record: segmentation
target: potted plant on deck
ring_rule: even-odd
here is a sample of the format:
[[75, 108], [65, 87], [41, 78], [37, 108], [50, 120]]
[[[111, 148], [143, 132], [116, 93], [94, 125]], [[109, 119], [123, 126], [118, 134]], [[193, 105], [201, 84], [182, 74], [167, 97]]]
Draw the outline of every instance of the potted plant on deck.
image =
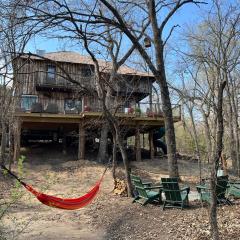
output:
[[91, 110], [91, 108], [89, 106], [85, 105], [84, 108], [84, 112], [90, 112]]
[[135, 114], [136, 116], [140, 116], [141, 114], [141, 109], [138, 107], [136, 107], [135, 110]]

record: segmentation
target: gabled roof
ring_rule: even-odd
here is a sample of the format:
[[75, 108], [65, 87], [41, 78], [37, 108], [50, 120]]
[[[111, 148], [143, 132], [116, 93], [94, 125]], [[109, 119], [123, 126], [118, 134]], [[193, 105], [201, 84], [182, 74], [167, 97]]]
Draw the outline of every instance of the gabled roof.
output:
[[[91, 57], [79, 54], [80, 53], [69, 51], [61, 51], [57, 52], [52, 52], [46, 53], [42, 56], [51, 60], [59, 62], [73, 63], [80, 64], [86, 64], [93, 65], [93, 61], [92, 61]], [[129, 67], [125, 65], [123, 65], [119, 68], [118, 72], [119, 74], [130, 75], [136, 75], [145, 77], [150, 76], [148, 77], [152, 77], [154, 76], [150, 73], [139, 71], [135, 69]], [[99, 64], [102, 72], [108, 72], [110, 71], [112, 66], [111, 62], [102, 60], [103, 59], [98, 59]], [[35, 56], [31, 56], [32, 59], [43, 60], [45, 60], [43, 58]]]

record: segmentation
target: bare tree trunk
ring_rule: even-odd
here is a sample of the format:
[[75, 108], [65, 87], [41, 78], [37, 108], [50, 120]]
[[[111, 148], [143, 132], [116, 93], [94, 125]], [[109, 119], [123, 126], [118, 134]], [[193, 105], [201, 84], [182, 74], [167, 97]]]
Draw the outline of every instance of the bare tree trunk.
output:
[[203, 116], [204, 129], [206, 142], [207, 150], [207, 155], [208, 163], [209, 163], [210, 158], [211, 160], [212, 151], [213, 147], [212, 149], [212, 142], [210, 128], [209, 124], [208, 117], [202, 108], [201, 107], [202, 118]]
[[194, 141], [195, 145], [195, 149], [197, 153], [198, 162], [199, 172], [199, 182], [201, 182], [202, 178], [202, 166], [201, 157], [199, 145], [197, 133], [196, 126], [193, 115], [193, 109], [190, 109], [189, 107], [189, 112], [192, 125], [193, 129]]
[[227, 107], [228, 113], [226, 117], [228, 119], [226, 119], [228, 124], [229, 130], [229, 144], [231, 147], [229, 148], [231, 160], [232, 160], [232, 168], [235, 173], [236, 174], [237, 174], [238, 164], [238, 162], [236, 150], [237, 149], [235, 136], [234, 133], [234, 127], [233, 112], [233, 108], [231, 99], [230, 94], [231, 96], [230, 90], [228, 85], [227, 92], [227, 96], [228, 100], [227, 103], [228, 103], [226, 107]]
[[130, 174], [130, 168], [129, 159], [128, 159], [126, 150], [123, 143], [123, 139], [119, 131], [118, 126], [116, 130], [116, 126], [115, 125], [116, 133], [116, 137], [119, 148], [120, 149], [123, 160], [125, 171], [125, 176], [127, 183], [127, 188], [128, 196], [132, 196], [132, 188]]
[[223, 117], [223, 112], [222, 108], [223, 102], [223, 91], [226, 85], [226, 81], [225, 80], [222, 84], [221, 82], [218, 92], [218, 96], [217, 115], [217, 129], [216, 146], [214, 154], [212, 160], [211, 172], [210, 185], [210, 191], [211, 198], [210, 209], [210, 223], [212, 236], [213, 240], [219, 240], [219, 235], [217, 219], [217, 201], [216, 190], [217, 176], [217, 172], [219, 164], [219, 160], [220, 160], [223, 147], [223, 136], [224, 132]]
[[[160, 71], [160, 76], [157, 80], [160, 86], [161, 90], [161, 98], [163, 105], [163, 113], [165, 122], [166, 138], [166, 142], [168, 150], [167, 149], [168, 161], [168, 166], [169, 176], [172, 177], [179, 177], [178, 167], [176, 155], [176, 143], [174, 125], [172, 113], [172, 108], [170, 99], [169, 94], [168, 86], [167, 85], [165, 73], [165, 69], [163, 67]], [[163, 63], [162, 61], [159, 66], [161, 67]], [[164, 81], [161, 79], [165, 79]]]
[[8, 154], [9, 162], [9, 168], [11, 171], [11, 168], [13, 161], [14, 143], [13, 138], [13, 131], [11, 121], [9, 124], [9, 156]]
[[16, 162], [17, 162], [20, 156], [20, 149], [21, 145], [20, 147], [21, 133], [21, 125], [18, 119], [17, 119], [15, 124], [17, 124], [14, 127], [14, 148], [13, 161]]
[[114, 181], [114, 190], [116, 186], [116, 173], [117, 161], [116, 156], [117, 150], [116, 135], [117, 134], [113, 133], [113, 143], [112, 158], [112, 174]]
[[0, 163], [3, 164], [5, 163], [6, 147], [7, 137], [6, 130], [6, 126], [3, 120], [2, 119], [1, 130], [2, 128], [1, 142], [0, 159]]
[[[160, 87], [162, 106], [163, 104], [163, 113], [165, 122], [166, 138], [168, 161], [168, 166], [169, 176], [172, 177], [179, 177], [178, 167], [176, 155], [176, 144], [174, 124], [173, 118], [171, 101], [166, 77], [164, 60], [163, 51], [164, 53], [164, 48], [163, 41], [159, 40], [158, 31], [155, 27], [153, 27], [154, 39], [154, 44], [156, 52], [156, 60], [157, 64], [158, 76], [156, 76], [156, 80]], [[155, 21], [154, 19], [151, 21]], [[151, 17], [154, 18], [154, 16]]]
[[235, 159], [236, 163], [235, 162], [236, 172], [239, 177], [240, 175], [240, 158], [239, 154], [240, 148], [239, 136], [239, 132], [237, 131], [239, 131], [238, 116], [238, 110], [234, 103], [233, 104], [234, 113], [233, 116], [233, 133], [236, 133], [232, 135], [236, 136], [234, 137], [235, 141], [234, 140], [235, 144], [232, 146], [235, 146], [235, 153], [236, 161]]
[[98, 162], [102, 162], [101, 163], [106, 161], [107, 157], [107, 150], [108, 130], [109, 132], [108, 124], [106, 123], [104, 123], [103, 127], [102, 125], [101, 134], [100, 143], [98, 153], [98, 158], [97, 156]]

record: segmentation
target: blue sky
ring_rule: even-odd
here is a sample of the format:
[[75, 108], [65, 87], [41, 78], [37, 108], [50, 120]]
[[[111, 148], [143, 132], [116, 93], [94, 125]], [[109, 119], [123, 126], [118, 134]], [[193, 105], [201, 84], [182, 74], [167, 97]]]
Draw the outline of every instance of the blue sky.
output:
[[[182, 30], [186, 25], [191, 25], [196, 24], [199, 20], [199, 16], [201, 15], [201, 11], [204, 9], [209, 9], [209, 7], [211, 6], [202, 4], [201, 9], [195, 5], [193, 4], [186, 4], [181, 10], [177, 12], [167, 26], [165, 33], [166, 35], [173, 25], [179, 24], [181, 27], [175, 30], [173, 35], [174, 39], [178, 36], [178, 32]], [[37, 36], [29, 42], [28, 47], [27, 45], [26, 51], [35, 52], [36, 52], [36, 49], [40, 49], [44, 50], [48, 52], [51, 52], [63, 50], [77, 51], [83, 54], [85, 54], [78, 48], [80, 47], [74, 47], [66, 46], [69, 44], [64, 44], [59, 41], [56, 39], [47, 39], [43, 37]]]

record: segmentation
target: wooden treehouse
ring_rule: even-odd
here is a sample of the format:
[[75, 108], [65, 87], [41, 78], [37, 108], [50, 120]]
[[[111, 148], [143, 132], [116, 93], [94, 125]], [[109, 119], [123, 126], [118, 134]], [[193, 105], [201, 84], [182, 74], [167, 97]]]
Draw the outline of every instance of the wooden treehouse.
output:
[[[20, 147], [20, 138], [22, 143], [32, 141], [51, 141], [63, 143], [63, 151], [66, 151], [66, 146], [72, 142], [77, 140], [78, 150], [78, 159], [85, 159], [85, 145], [89, 146], [100, 139], [101, 128], [106, 121], [102, 112], [102, 106], [96, 94], [97, 86], [95, 79], [94, 66], [90, 58], [73, 52], [55, 52], [53, 53], [47, 53], [39, 57], [35, 56], [23, 55], [19, 56], [15, 61], [17, 72], [15, 72], [15, 85], [16, 89], [15, 94], [18, 101], [15, 115], [17, 119], [19, 132], [18, 140], [15, 148]], [[121, 128], [124, 131], [125, 141], [128, 137], [135, 136], [136, 157], [137, 161], [141, 159], [141, 134], [149, 133], [149, 146], [153, 149], [156, 145], [156, 138], [161, 136], [155, 134], [154, 139], [154, 131], [164, 127], [164, 120], [161, 111], [161, 107], [158, 103], [152, 104], [143, 99], [148, 99], [154, 79], [152, 76], [144, 72], [140, 72], [126, 66], [123, 66], [119, 69], [117, 78], [112, 86], [111, 108], [120, 122]], [[108, 79], [110, 68], [110, 63], [100, 60], [101, 73]], [[174, 120], [179, 122], [180, 118], [179, 107], [175, 107], [174, 114]], [[15, 149], [16, 153], [20, 151]]]

